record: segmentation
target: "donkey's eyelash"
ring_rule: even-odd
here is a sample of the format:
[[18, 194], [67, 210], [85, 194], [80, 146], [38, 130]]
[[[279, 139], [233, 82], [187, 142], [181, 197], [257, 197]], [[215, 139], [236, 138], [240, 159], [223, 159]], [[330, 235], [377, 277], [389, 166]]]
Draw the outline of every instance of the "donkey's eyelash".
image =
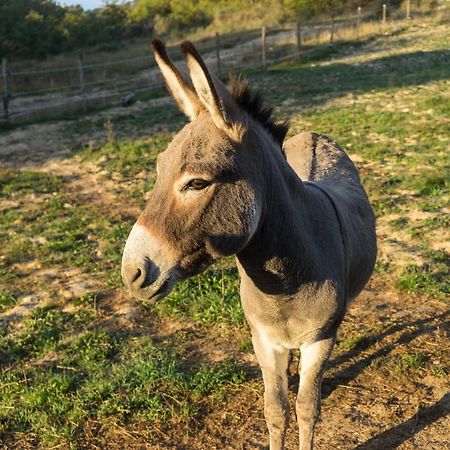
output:
[[187, 183], [186, 183], [182, 189], [182, 191], [189, 190], [202, 190], [209, 186], [212, 182], [209, 180], [202, 179], [198, 178], [194, 179], [192, 179]]

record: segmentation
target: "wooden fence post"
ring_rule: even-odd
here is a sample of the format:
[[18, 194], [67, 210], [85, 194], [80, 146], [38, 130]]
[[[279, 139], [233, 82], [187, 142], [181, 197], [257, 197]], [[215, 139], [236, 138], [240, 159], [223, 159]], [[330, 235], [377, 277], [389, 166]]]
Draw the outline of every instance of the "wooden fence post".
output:
[[265, 72], [266, 69], [266, 28], [264, 25], [261, 30], [261, 57], [262, 67]]
[[300, 20], [297, 20], [296, 25], [296, 38], [297, 50], [300, 51], [301, 49], [302, 42], [301, 41], [301, 29]]
[[217, 76], [220, 77], [221, 70], [220, 51], [220, 37], [219, 32], [216, 32], [216, 52], [217, 70]]
[[357, 11], [356, 31], [357, 37], [359, 37], [360, 33], [360, 32], [361, 14], [362, 10], [361, 6], [358, 6]]
[[411, 3], [410, 0], [407, 0], [406, 3], [406, 18], [407, 20], [411, 19], [410, 11], [411, 7]]
[[5, 56], [2, 60], [2, 67], [3, 89], [3, 96], [2, 101], [3, 99], [4, 118], [7, 123], [9, 120], [9, 102], [8, 81], [7, 60]]
[[334, 39], [335, 26], [334, 15], [335, 14], [331, 14], [331, 22], [330, 39], [330, 43], [332, 43]]
[[85, 86], [84, 74], [83, 61], [83, 53], [80, 49], [78, 63], [79, 71], [80, 92], [84, 92]]
[[383, 4], [382, 7], [382, 21], [383, 27], [386, 23], [386, 20], [387, 8], [386, 4]]

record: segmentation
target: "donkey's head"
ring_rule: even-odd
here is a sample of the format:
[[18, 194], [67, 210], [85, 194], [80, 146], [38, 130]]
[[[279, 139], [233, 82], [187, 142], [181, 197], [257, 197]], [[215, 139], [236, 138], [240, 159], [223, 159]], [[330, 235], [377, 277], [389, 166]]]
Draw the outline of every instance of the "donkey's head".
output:
[[157, 179], [145, 209], [134, 226], [127, 240], [122, 261], [122, 275], [124, 282], [135, 297], [159, 299], [169, 292], [177, 281], [201, 272], [217, 257], [239, 253], [248, 243], [258, 228], [263, 208], [262, 191], [265, 147], [279, 147], [287, 130], [286, 124], [271, 121], [271, 110], [263, 107], [259, 98], [250, 95], [247, 84], [235, 81], [231, 92], [207, 70], [203, 61], [191, 43], [183, 43], [182, 49], [190, 75], [191, 81], [179, 71], [168, 58], [161, 41], [153, 41], [154, 54], [168, 88], [180, 108], [191, 120], [175, 137], [168, 148], [157, 157]]

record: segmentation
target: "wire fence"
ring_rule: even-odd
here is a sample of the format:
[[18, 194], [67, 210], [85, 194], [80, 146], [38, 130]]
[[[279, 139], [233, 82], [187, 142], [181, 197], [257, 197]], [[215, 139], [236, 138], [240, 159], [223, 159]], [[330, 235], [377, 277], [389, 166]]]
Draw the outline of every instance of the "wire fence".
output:
[[[28, 70], [24, 65], [15, 66], [3, 58], [0, 79], [0, 92], [3, 102], [3, 113], [0, 118], [0, 123], [9, 123], [68, 110], [72, 111], [90, 106], [114, 102], [125, 105], [137, 94], [160, 89], [163, 84], [149, 47], [147, 44], [131, 57], [110, 60], [87, 53], [80, 52], [76, 59], [65, 65], [63, 58], [55, 67], [30, 65]], [[209, 66], [222, 76], [230, 71], [247, 70], [258, 67], [265, 70], [268, 65], [295, 58], [301, 61], [308, 58], [308, 54], [342, 41], [363, 38], [373, 34], [389, 32], [415, 16], [436, 15], [442, 20], [448, 20], [448, 8], [439, 2], [425, 9], [413, 8], [410, 1], [406, 1], [401, 9], [389, 11], [387, 5], [378, 2], [370, 8], [357, 8], [353, 14], [320, 22], [308, 22], [300, 20], [277, 28], [262, 28], [225, 35], [218, 34], [196, 41], [195, 44]], [[168, 46], [168, 55], [179, 64], [180, 54], [178, 45]]]

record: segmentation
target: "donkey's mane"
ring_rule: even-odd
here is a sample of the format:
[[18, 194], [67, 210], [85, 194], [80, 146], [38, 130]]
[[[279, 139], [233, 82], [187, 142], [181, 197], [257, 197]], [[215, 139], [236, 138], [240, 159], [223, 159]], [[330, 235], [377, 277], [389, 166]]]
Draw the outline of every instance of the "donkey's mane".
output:
[[251, 90], [249, 81], [234, 75], [230, 75], [229, 88], [232, 96], [242, 109], [254, 119], [259, 122], [281, 147], [282, 147], [284, 139], [288, 131], [289, 127], [287, 121], [277, 121], [273, 116], [273, 108], [265, 104], [260, 93]]

